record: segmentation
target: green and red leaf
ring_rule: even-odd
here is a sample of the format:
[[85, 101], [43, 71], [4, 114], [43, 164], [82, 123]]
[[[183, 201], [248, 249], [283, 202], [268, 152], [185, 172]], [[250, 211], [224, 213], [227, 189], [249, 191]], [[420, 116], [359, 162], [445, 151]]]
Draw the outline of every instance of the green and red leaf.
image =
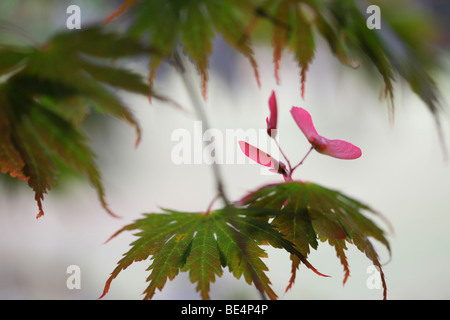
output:
[[264, 212], [234, 207], [227, 207], [208, 213], [188, 213], [166, 210], [159, 214], [146, 214], [145, 217], [121, 229], [113, 237], [124, 231], [138, 231], [135, 235], [139, 238], [132, 243], [132, 247], [119, 262], [106, 283], [102, 297], [109, 291], [112, 280], [117, 277], [119, 273], [133, 263], [150, 258], [152, 262], [148, 269], [151, 273], [147, 280], [149, 284], [144, 293], [144, 299], [150, 299], [154, 296], [156, 289], [161, 290], [168, 280], [174, 279], [180, 271], [189, 273], [190, 280], [197, 285], [196, 289], [200, 292], [202, 299], [209, 299], [210, 285], [223, 274], [223, 268], [227, 267], [233, 276], [239, 279], [242, 275], [248, 284], [254, 284], [259, 291], [271, 299], [276, 299], [277, 297], [266, 274], [268, 269], [261, 258], [267, 257], [266, 253], [260, 246], [264, 244], [269, 244], [277, 248], [283, 248], [296, 257], [315, 273], [322, 275], [314, 267], [309, 264], [304, 255], [294, 248], [293, 244], [287, 240], [264, 219]]
[[131, 111], [111, 88], [145, 96], [152, 95], [152, 91], [142, 78], [135, 73], [110, 63], [110, 59], [147, 54], [153, 51], [130, 38], [103, 31], [97, 27], [75, 31], [58, 33], [42, 46], [24, 48], [7, 46], [0, 48], [0, 73], [8, 76], [6, 81], [0, 84], [0, 172], [27, 182], [34, 192], [39, 211], [38, 218], [44, 214], [43, 203], [44, 195], [56, 184], [61, 163], [86, 176], [98, 193], [102, 205], [108, 213], [113, 214], [107, 205], [100, 174], [95, 162], [95, 156], [88, 145], [88, 140], [80, 125], [89, 113], [93, 112], [113, 116], [130, 124], [135, 128], [137, 134], [136, 145], [139, 141], [141, 134], [140, 126]]
[[[348, 262], [345, 255], [346, 244], [353, 244], [371, 260], [373, 264], [379, 268], [384, 289], [383, 297], [386, 298], [387, 288], [380, 262], [377, 254], [369, 238], [377, 240], [390, 251], [390, 247], [383, 230], [378, 227], [374, 222], [366, 217], [363, 213], [368, 212], [381, 216], [367, 206], [335, 190], [328, 189], [310, 182], [291, 182], [287, 183], [269, 185], [261, 188], [243, 198], [239, 204], [258, 210], [269, 210], [274, 218], [271, 224], [279, 231], [306, 257], [311, 248], [318, 249], [318, 241], [328, 241], [330, 245], [334, 247], [344, 269], [344, 284], [350, 273]], [[292, 265], [292, 276], [286, 289], [290, 289], [294, 281], [299, 262], [297, 258], [291, 255]]]

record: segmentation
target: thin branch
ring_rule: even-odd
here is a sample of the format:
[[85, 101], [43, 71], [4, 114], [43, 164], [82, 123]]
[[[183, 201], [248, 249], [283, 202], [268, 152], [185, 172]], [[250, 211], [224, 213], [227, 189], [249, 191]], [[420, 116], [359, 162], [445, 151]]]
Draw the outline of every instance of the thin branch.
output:
[[[181, 76], [185, 86], [188, 92], [196, 112], [202, 123], [203, 130], [204, 132], [210, 129], [208, 119], [204, 110], [204, 100], [200, 96], [197, 90], [193, 85], [194, 81], [190, 78], [192, 73], [189, 69], [189, 63], [185, 57], [176, 50], [175, 50], [173, 54], [173, 64]], [[216, 183], [216, 187], [219, 195], [224, 201], [228, 206], [230, 202], [224, 190], [223, 178], [219, 167], [215, 161], [211, 164]]]
[[292, 173], [298, 166], [302, 165], [305, 160], [310, 153], [311, 153], [314, 148], [312, 145], [311, 147], [307, 153], [299, 163], [293, 168], [292, 167], [291, 173], [292, 175]]
[[213, 206], [215, 202], [221, 195], [216, 195], [212, 200], [209, 205], [206, 212], [203, 214], [208, 215], [211, 213], [212, 209]]
[[292, 173], [292, 167], [290, 162], [285, 154], [281, 148], [281, 147], [278, 142], [278, 140], [274, 137], [273, 139], [275, 142], [280, 152], [287, 163], [289, 168], [290, 173]]

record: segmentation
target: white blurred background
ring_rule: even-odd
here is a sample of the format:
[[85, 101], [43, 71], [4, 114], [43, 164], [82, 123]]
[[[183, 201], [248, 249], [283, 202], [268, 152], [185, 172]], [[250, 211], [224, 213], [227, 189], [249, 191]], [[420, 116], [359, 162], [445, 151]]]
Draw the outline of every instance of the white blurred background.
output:
[[[276, 90], [279, 110], [280, 143], [292, 162], [299, 161], [310, 147], [288, 112], [293, 105], [305, 108], [310, 111], [319, 133], [327, 137], [350, 141], [362, 149], [364, 155], [358, 160], [344, 161], [313, 152], [295, 174], [295, 178], [307, 180], [341, 191], [381, 212], [393, 224], [394, 234], [388, 234], [392, 249], [392, 258], [384, 267], [388, 288], [388, 299], [450, 299], [450, 233], [450, 167], [445, 163], [433, 118], [420, 100], [400, 81], [395, 88], [395, 121], [390, 125], [387, 102], [378, 98], [382, 87], [377, 75], [368, 75], [362, 70], [351, 70], [340, 65], [324, 44], [319, 43], [316, 57], [307, 74], [305, 100], [300, 98], [299, 70], [289, 53], [285, 53], [280, 69], [281, 85], [276, 84], [273, 75], [272, 54], [270, 48], [254, 46], [263, 85], [258, 89], [249, 63], [242, 57], [231, 51], [218, 39], [211, 63], [210, 79], [206, 107], [212, 127], [224, 132], [228, 129], [265, 129], [268, 112], [268, 100], [271, 90]], [[159, 207], [190, 211], [204, 211], [216, 193], [211, 167], [207, 165], [175, 165], [171, 159], [172, 148], [178, 143], [170, 139], [175, 129], [184, 128], [193, 133], [193, 122], [197, 119], [156, 100], [150, 105], [147, 99], [124, 94], [126, 101], [141, 123], [143, 134], [141, 145], [134, 149], [134, 129], [112, 118], [100, 127], [88, 126], [106, 189], [106, 196], [112, 210], [123, 218], [113, 219], [101, 207], [94, 190], [85, 181], [63, 182], [46, 196], [44, 202], [45, 216], [36, 221], [37, 208], [32, 190], [0, 179], [0, 299], [97, 299], [101, 294], [106, 280], [134, 239], [130, 233], [125, 233], [105, 244], [106, 240], [121, 227], [141, 217], [142, 213], [159, 212]], [[371, 264], [364, 254], [350, 246], [348, 253], [351, 273], [346, 285], [342, 286], [343, 270], [333, 249], [322, 243], [310, 254], [309, 261], [322, 272], [333, 277], [323, 279], [301, 265], [294, 286], [288, 293], [284, 293], [290, 277], [290, 261], [287, 253], [267, 247], [269, 257], [263, 260], [271, 270], [267, 273], [280, 299], [382, 299], [382, 289], [369, 289], [366, 283], [370, 275], [366, 270]], [[260, 166], [247, 163], [220, 165], [230, 199], [236, 199], [265, 183], [281, 181], [279, 176], [261, 175]], [[131, 265], [113, 281], [106, 299], [141, 299], [146, 285], [148, 261]], [[211, 287], [211, 298], [216, 299], [260, 299], [254, 287], [232, 277], [227, 270]], [[169, 66], [163, 66], [154, 89], [172, 97], [189, 110], [193, 110], [189, 97], [178, 75]], [[186, 273], [182, 273], [155, 295], [155, 299], [200, 299]], [[79, 265], [81, 272], [81, 289], [68, 290], [66, 269], [71, 265]], [[436, 75], [446, 101], [450, 101], [448, 72]], [[442, 117], [444, 134], [450, 147], [450, 126], [448, 115]], [[127, 66], [145, 73], [146, 64], [131, 63]], [[379, 245], [381, 261], [390, 260], [387, 252]], [[65, 25], [65, 14], [55, 14], [53, 18]], [[29, 14], [26, 18], [38, 23], [38, 16]], [[62, 0], [59, 8], [64, 13], [65, 4]], [[71, 1], [83, 5], [89, 2]], [[241, 156], [236, 143], [236, 154]]]

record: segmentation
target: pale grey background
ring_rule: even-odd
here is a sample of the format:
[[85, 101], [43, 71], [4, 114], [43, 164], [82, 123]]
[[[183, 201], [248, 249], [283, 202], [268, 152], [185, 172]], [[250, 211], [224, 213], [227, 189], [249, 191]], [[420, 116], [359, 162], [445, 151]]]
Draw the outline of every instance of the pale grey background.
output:
[[[432, 117], [418, 98], [402, 82], [396, 85], [395, 122], [390, 126], [386, 102], [377, 97], [382, 86], [361, 70], [354, 71], [340, 65], [324, 44], [319, 43], [316, 58], [307, 75], [305, 101], [300, 98], [298, 69], [289, 53], [285, 53], [280, 69], [281, 85], [274, 82], [271, 49], [256, 46], [256, 58], [260, 67], [262, 86], [258, 89], [249, 62], [230, 51], [218, 40], [211, 70], [207, 106], [212, 126], [221, 130], [242, 128], [264, 129], [268, 110], [267, 101], [272, 89], [276, 90], [279, 108], [280, 143], [292, 161], [299, 160], [308, 149], [308, 144], [288, 112], [293, 105], [305, 108], [312, 114], [318, 132], [327, 137], [347, 140], [362, 148], [363, 155], [359, 160], [345, 161], [313, 153], [296, 173], [295, 178], [308, 180], [339, 190], [368, 204], [385, 215], [394, 226], [395, 234], [389, 236], [393, 253], [392, 259], [385, 267], [389, 299], [448, 299], [450, 295], [449, 253], [450, 237], [448, 230], [450, 222], [450, 167], [445, 164]], [[158, 212], [159, 206], [188, 211], [204, 211], [215, 193], [212, 172], [207, 165], [173, 165], [170, 152], [175, 144], [170, 138], [173, 131], [181, 127], [192, 131], [195, 118], [184, 115], [166, 104], [155, 101], [149, 106], [147, 99], [134, 96], [124, 96], [143, 127], [142, 142], [138, 149], [134, 149], [134, 129], [118, 121], [110, 120], [99, 128], [89, 127], [94, 147], [97, 152], [110, 206], [122, 219], [111, 218], [102, 209], [92, 188], [84, 181], [64, 184], [47, 195], [44, 203], [46, 215], [38, 220], [34, 219], [37, 211], [33, 193], [27, 188], [14, 188], [4, 179], [0, 180], [0, 299], [97, 299], [102, 292], [104, 283], [134, 237], [126, 233], [106, 244], [102, 243], [118, 229], [138, 218], [145, 212]], [[292, 291], [283, 294], [290, 276], [289, 256], [280, 250], [268, 249], [269, 257], [266, 261], [274, 289], [282, 299], [382, 299], [382, 290], [368, 290], [366, 283], [370, 261], [360, 252], [351, 247], [348, 254], [352, 274], [346, 285], [342, 287], [343, 271], [333, 249], [322, 243], [309, 257], [310, 263], [333, 278], [321, 278], [302, 266]], [[228, 193], [233, 200], [265, 183], [280, 181], [280, 177], [261, 175], [259, 165], [221, 165]], [[149, 262], [140, 262], [123, 271], [113, 283], [106, 299], [142, 299]], [[216, 299], [258, 299], [259, 295], [253, 287], [231, 277], [227, 272], [211, 286], [211, 298]], [[156, 83], [156, 89], [173, 97], [188, 109], [192, 110], [187, 94], [180, 80], [169, 67], [163, 67]], [[155, 299], [199, 299], [185, 272], [155, 295]], [[93, 9], [83, 10], [88, 2], [76, 1], [59, 1], [51, 15], [54, 23], [45, 23], [43, 29], [53, 25], [65, 26], [65, 5], [81, 3], [84, 21], [104, 15]], [[81, 267], [81, 290], [68, 290], [66, 286], [66, 268], [73, 264]], [[31, 10], [15, 24], [40, 25], [39, 12]], [[450, 102], [448, 74], [443, 71], [437, 77], [446, 100]], [[444, 115], [443, 126], [446, 138], [450, 143], [450, 129], [448, 115]], [[130, 62], [128, 66], [146, 74], [146, 65]], [[387, 253], [380, 247], [382, 261], [388, 260]]]

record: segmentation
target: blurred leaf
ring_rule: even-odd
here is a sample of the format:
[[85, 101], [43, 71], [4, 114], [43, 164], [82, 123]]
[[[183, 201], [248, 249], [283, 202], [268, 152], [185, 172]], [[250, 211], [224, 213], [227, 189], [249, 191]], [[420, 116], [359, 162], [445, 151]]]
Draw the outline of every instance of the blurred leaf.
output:
[[[272, 26], [272, 43], [274, 50], [275, 73], [278, 81], [279, 60], [284, 49], [292, 51], [301, 71], [302, 97], [304, 93], [305, 72], [314, 57], [315, 39], [319, 34], [326, 40], [333, 54], [345, 65], [355, 68], [365, 64], [369, 67], [375, 67], [384, 82], [384, 95], [389, 99], [389, 106], [393, 109], [394, 91], [394, 83], [398, 75], [408, 82], [413, 92], [421, 98], [434, 116], [437, 123], [442, 143], [443, 138], [439, 122], [439, 92], [430, 73], [433, 69], [438, 67], [439, 60], [434, 47], [437, 42], [437, 27], [432, 15], [428, 13], [419, 5], [408, 0], [394, 1], [382, 0], [372, 1], [338, 0], [334, 1], [312, 0], [267, 0], [258, 2], [253, 10], [255, 16], [268, 21]], [[381, 29], [369, 29], [366, 24], [369, 15], [365, 11], [371, 3], [380, 6], [382, 22]]]
[[[296, 248], [306, 258], [310, 251], [310, 247], [314, 249], [318, 248], [318, 239], [323, 242], [327, 241], [333, 247], [344, 268], [344, 284], [350, 272], [347, 260], [345, 256], [346, 244], [353, 244], [371, 260], [373, 264], [379, 268], [384, 291], [383, 295], [386, 299], [387, 289], [385, 279], [378, 256], [369, 238], [374, 238], [380, 242], [390, 251], [390, 247], [383, 231], [373, 222], [364, 216], [363, 212], [375, 213], [371, 208], [337, 191], [325, 188], [313, 183], [292, 182], [265, 186], [251, 193], [242, 199], [241, 204], [256, 210], [271, 211], [270, 215], [274, 217], [271, 224], [284, 235], [286, 239], [294, 244]], [[292, 265], [292, 276], [288, 285], [287, 290], [291, 287], [295, 279], [295, 274], [299, 264], [297, 256], [291, 255]]]
[[26, 58], [27, 52], [23, 52], [20, 50], [15, 49], [11, 50], [11, 48], [5, 47], [2, 48], [0, 45], [0, 76], [2, 76], [11, 72], [20, 66], [21, 62]]
[[248, 58], [254, 70], [256, 78], [259, 84], [259, 78], [257, 67], [246, 31], [245, 25], [241, 18], [242, 14], [242, 8], [248, 6], [247, 1], [227, 0], [187, 0], [183, 1], [173, 0], [129, 1], [125, 0], [121, 8], [110, 15], [105, 21], [109, 21], [135, 4], [130, 10], [133, 18], [130, 29], [131, 33], [140, 37], [146, 35], [153, 47], [157, 49], [161, 56], [153, 56], [151, 64], [150, 83], [152, 84], [158, 68], [164, 58], [170, 58], [179, 43], [197, 68], [202, 80], [203, 94], [206, 98], [208, 76], [209, 58], [213, 49], [213, 41], [215, 37], [215, 31], [222, 35], [226, 41], [243, 55]]
[[25, 164], [23, 159], [16, 147], [11, 136], [11, 124], [9, 120], [6, 108], [4, 107], [6, 104], [6, 99], [4, 95], [3, 91], [0, 90], [0, 106], [2, 106], [0, 109], [0, 170], [2, 174], [6, 174], [9, 172], [10, 176], [14, 178], [16, 177], [23, 181], [28, 179], [23, 172], [23, 168]]
[[295, 58], [301, 69], [301, 93], [303, 97], [305, 90], [306, 72], [309, 65], [313, 60], [315, 52], [315, 42], [312, 23], [315, 19], [316, 14], [308, 4], [302, 1], [282, 0], [278, 1], [266, 0], [254, 11], [258, 14], [268, 19], [273, 25], [272, 45], [274, 46], [275, 76], [279, 82], [278, 70], [279, 68], [279, 62], [284, 49], [294, 52]]
[[151, 256], [152, 263], [148, 269], [151, 273], [147, 280], [150, 286], [144, 291], [145, 299], [151, 299], [157, 289], [162, 290], [167, 280], [173, 280], [180, 271], [188, 271], [192, 282], [197, 284], [197, 288], [203, 299], [209, 299], [210, 284], [223, 274], [223, 268], [228, 267], [233, 276], [238, 279], [243, 276], [248, 284], [254, 284], [261, 293], [267, 294], [270, 299], [276, 299], [277, 297], [266, 274], [267, 268], [261, 259], [267, 256], [264, 250], [260, 248], [260, 244], [269, 244], [277, 248], [283, 248], [295, 256], [312, 270], [318, 273], [306, 260], [303, 255], [264, 219], [264, 213], [255, 210], [226, 207], [226, 208], [206, 213], [189, 213], [166, 210], [161, 214], [146, 214], [145, 217], [119, 230], [113, 237], [124, 231], [138, 231], [135, 235], [139, 238], [132, 243], [132, 247], [119, 262], [106, 283], [102, 297], [108, 293], [112, 281], [122, 271], [134, 262], [145, 260]]
[[[180, 44], [196, 66], [201, 76], [204, 96], [206, 96], [206, 86], [208, 78], [208, 59], [213, 49], [213, 40], [217, 33], [223, 36], [228, 43], [249, 59], [259, 83], [257, 66], [249, 40], [249, 34], [261, 19], [269, 22], [272, 27], [271, 38], [276, 81], [279, 81], [279, 63], [284, 49], [292, 52], [300, 68], [301, 95], [304, 99], [305, 89], [306, 73], [315, 55], [317, 37], [322, 36], [329, 45], [331, 51], [342, 63], [353, 68], [363, 65], [375, 68], [384, 83], [382, 95], [388, 98], [391, 115], [393, 114], [394, 86], [397, 76], [404, 78], [410, 84], [412, 91], [422, 99], [435, 118], [442, 143], [444, 139], [440, 128], [439, 115], [439, 93], [430, 72], [438, 63], [437, 53], [430, 49], [437, 41], [437, 28], [431, 15], [423, 12], [423, 8], [408, 0], [390, 1], [386, 0], [368, 1], [342, 0], [331, 1], [317, 0], [184, 0], [125, 0], [120, 8], [108, 17], [108, 21], [128, 10], [132, 19], [130, 31], [139, 37], [148, 36], [148, 40], [162, 54], [153, 57], [150, 67], [150, 83], [153, 83], [156, 72], [164, 58], [170, 58], [176, 46]], [[367, 7], [372, 4], [380, 6], [383, 28], [371, 30], [365, 24], [370, 15], [366, 13]]]
[[[102, 205], [108, 212], [112, 213], [108, 208], [104, 196], [104, 192], [99, 173], [94, 161], [94, 155], [87, 145], [87, 139], [69, 119], [65, 119], [57, 113], [52, 112], [39, 103], [28, 96], [30, 87], [23, 86], [21, 81], [11, 81], [0, 87], [1, 102], [0, 109], [6, 118], [12, 121], [5, 126], [3, 122], [1, 127], [2, 135], [2, 142], [0, 146], [1, 153], [11, 155], [1, 165], [3, 174], [9, 169], [11, 177], [17, 177], [28, 182], [29, 186], [34, 190], [39, 209], [38, 218], [44, 214], [42, 203], [45, 194], [56, 182], [56, 178], [59, 172], [57, 163], [59, 161], [87, 176], [98, 192]], [[8, 141], [14, 142], [8, 145]]]
[[94, 160], [94, 155], [88, 146], [87, 138], [80, 128], [82, 122], [91, 111], [114, 116], [129, 123], [136, 129], [137, 135], [136, 145], [139, 141], [141, 130], [138, 123], [129, 109], [118, 97], [115, 91], [121, 90], [146, 96], [154, 94], [139, 75], [109, 63], [105, 59], [126, 57], [150, 53], [151, 49], [146, 48], [130, 38], [106, 32], [95, 26], [78, 31], [63, 32], [56, 35], [41, 47], [0, 47], [0, 73], [8, 76], [5, 83], [0, 84], [0, 133], [0, 171], [28, 182], [29, 186], [34, 190], [39, 209], [38, 217], [43, 214], [42, 201], [45, 193], [49, 191], [56, 182], [61, 163], [87, 176], [97, 192], [103, 207], [112, 214], [106, 203], [99, 171]]
[[106, 24], [116, 17], [120, 15], [126, 11], [137, 2], [140, 0], [123, 0], [123, 3], [121, 7], [108, 16], [108, 17], [105, 21]]

